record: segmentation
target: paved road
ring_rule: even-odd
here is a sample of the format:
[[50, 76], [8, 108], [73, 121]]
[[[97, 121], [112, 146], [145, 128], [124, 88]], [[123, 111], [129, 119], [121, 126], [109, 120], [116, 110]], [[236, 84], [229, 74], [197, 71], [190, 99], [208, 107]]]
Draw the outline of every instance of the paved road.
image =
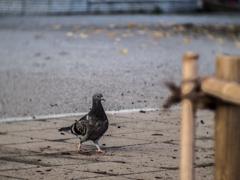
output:
[[239, 25], [239, 14], [216, 14], [214, 15], [162, 15], [158, 16], [140, 15], [67, 16], [39, 17], [1, 17], [0, 22], [0, 78], [0, 118], [83, 112], [88, 111], [91, 106], [91, 97], [96, 92], [102, 92], [106, 100], [104, 106], [106, 110], [112, 110], [142, 108], [158, 108], [169, 94], [163, 84], [164, 80], [173, 80], [180, 83], [181, 69], [181, 58], [183, 53], [187, 51], [196, 51], [200, 53], [200, 61], [199, 74], [214, 74], [215, 56], [220, 53], [239, 54], [239, 34], [234, 33]]
[[[175, 180], [179, 179], [180, 144], [179, 137], [180, 122], [179, 115], [179, 110], [173, 111], [140, 113], [133, 113], [108, 115], [110, 125], [108, 130], [98, 143], [106, 153], [96, 153], [96, 148], [92, 142], [86, 142], [81, 146], [87, 151], [83, 152], [77, 152], [78, 139], [70, 134], [62, 134], [57, 131], [58, 128], [69, 125], [75, 121], [78, 117], [28, 121], [1, 123], [0, 130], [1, 134], [0, 139], [0, 179], [5, 180], [14, 180], [19, 179], [23, 180], [30, 179], [57, 179], [61, 180], [65, 179], [70, 180], [84, 179], [97, 180], [139, 180], [170, 179]], [[214, 133], [213, 126], [214, 122], [213, 118], [213, 114], [208, 111], [203, 111], [197, 114], [196, 125], [197, 132], [196, 137], [195, 172], [196, 180], [210, 180], [214, 179], [213, 171], [214, 153], [214, 142], [213, 137]], [[204, 120], [204, 124], [199, 122]]]

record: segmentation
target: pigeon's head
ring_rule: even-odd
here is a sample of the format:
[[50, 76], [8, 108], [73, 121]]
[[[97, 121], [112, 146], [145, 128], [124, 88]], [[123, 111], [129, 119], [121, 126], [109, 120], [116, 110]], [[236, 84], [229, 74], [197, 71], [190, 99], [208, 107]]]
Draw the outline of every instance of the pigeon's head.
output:
[[101, 100], [105, 101], [105, 99], [104, 99], [102, 94], [100, 93], [96, 93], [94, 94], [92, 100], [93, 98], [93, 102], [98, 103], [96, 102], [101, 102]]

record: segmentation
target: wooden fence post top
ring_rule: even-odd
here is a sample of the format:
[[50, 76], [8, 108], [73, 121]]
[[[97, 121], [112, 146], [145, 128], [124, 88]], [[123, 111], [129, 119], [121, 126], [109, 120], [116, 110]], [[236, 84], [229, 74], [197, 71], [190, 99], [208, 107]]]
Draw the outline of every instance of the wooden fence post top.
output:
[[198, 60], [199, 56], [199, 54], [195, 52], [188, 52], [184, 53], [183, 57], [183, 61], [189, 61], [194, 60]]
[[223, 54], [219, 54], [218, 56], [217, 54], [217, 59], [222, 59], [229, 60], [227, 59], [235, 60], [239, 60], [240, 58], [240, 56], [238, 55], [233, 55]]

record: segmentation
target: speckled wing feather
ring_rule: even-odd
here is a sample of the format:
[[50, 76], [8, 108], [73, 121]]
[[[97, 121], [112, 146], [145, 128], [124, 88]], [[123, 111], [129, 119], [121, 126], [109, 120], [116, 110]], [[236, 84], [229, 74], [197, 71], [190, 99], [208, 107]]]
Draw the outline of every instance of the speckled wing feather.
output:
[[84, 136], [86, 133], [88, 127], [89, 121], [87, 117], [89, 116], [87, 115], [84, 116], [79, 120], [74, 123], [71, 127], [71, 132], [76, 135], [80, 135]]

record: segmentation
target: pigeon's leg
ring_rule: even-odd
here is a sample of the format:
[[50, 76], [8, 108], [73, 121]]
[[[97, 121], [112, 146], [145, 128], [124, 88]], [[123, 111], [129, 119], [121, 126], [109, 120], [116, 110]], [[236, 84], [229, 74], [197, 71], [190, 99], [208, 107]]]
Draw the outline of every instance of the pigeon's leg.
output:
[[104, 153], [106, 152], [102, 151], [98, 143], [98, 140], [95, 140], [93, 141], [95, 145], [95, 146], [99, 149], [95, 152]]
[[77, 144], [77, 146], [79, 151], [85, 151], [85, 150], [81, 148], [81, 141], [78, 146]]

